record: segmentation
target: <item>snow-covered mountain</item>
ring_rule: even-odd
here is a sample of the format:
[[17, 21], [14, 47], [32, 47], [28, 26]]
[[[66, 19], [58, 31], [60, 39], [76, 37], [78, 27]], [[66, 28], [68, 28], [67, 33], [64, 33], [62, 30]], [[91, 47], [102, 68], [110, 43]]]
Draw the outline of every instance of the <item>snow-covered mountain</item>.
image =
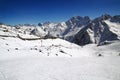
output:
[[[109, 41], [115, 40], [119, 40], [120, 38], [120, 32], [119, 28], [120, 24], [120, 17], [119, 15], [113, 16], [111, 16], [107, 14], [106, 14], [92, 20], [87, 16], [83, 17], [77, 16], [70, 18], [68, 21], [59, 23], [49, 22], [42, 23], [38, 23], [38, 26], [37, 26], [30, 24], [21, 24], [17, 25], [14, 27], [9, 26], [5, 25], [1, 25], [1, 30], [4, 30], [0, 32], [2, 36], [3, 32], [5, 33], [6, 34], [8, 33], [15, 36], [20, 35], [26, 35], [30, 37], [33, 36], [43, 38], [61, 38], [71, 42], [75, 43], [79, 45], [83, 45], [91, 43], [94, 43], [98, 45], [101, 45]], [[9, 31], [5, 32], [4, 32], [5, 30], [6, 29]]]
[[66, 21], [67, 28], [64, 33], [63, 36], [64, 34], [64, 39], [72, 42], [73, 38], [75, 35], [76, 34], [80, 31], [80, 29], [87, 25], [88, 23], [89, 25], [90, 19], [90, 18], [86, 16], [85, 17], [75, 16], [76, 17], [72, 17], [70, 20]]
[[49, 23], [44, 23], [42, 27], [42, 28], [46, 33], [47, 31], [47, 35], [55, 37], [62, 37], [64, 32], [65, 31], [67, 27], [65, 23], [66, 22], [62, 22], [60, 23], [51, 23], [47, 24]]
[[[114, 26], [111, 26], [110, 23], [112, 23], [111, 20], [115, 17], [113, 17], [109, 15], [105, 14], [106, 15], [102, 15], [101, 17], [96, 18], [93, 20], [89, 21], [89, 23], [82, 27], [81, 28], [81, 29], [77, 31], [76, 29], [76, 34], [73, 34], [73, 36], [71, 36], [68, 40], [77, 44], [82, 45], [88, 44], [90, 43], [94, 43], [98, 45], [102, 45], [103, 44], [107, 41], [118, 40], [119, 38], [119, 28], [117, 31], [113, 30], [114, 28]], [[117, 23], [114, 22], [114, 23], [115, 25], [116, 23], [118, 29], [119, 25], [118, 27], [119, 23], [118, 22], [120, 21], [117, 21]], [[110, 22], [109, 24], [108, 21]], [[116, 19], [118, 20], [120, 19]]]

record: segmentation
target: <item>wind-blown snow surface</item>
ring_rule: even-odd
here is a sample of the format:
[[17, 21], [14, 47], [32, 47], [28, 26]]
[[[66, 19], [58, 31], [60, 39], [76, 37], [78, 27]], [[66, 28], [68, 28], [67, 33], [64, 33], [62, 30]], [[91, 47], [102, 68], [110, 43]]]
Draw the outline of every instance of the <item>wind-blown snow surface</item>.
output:
[[[119, 41], [111, 42], [113, 43], [108, 45], [97, 47], [95, 46], [97, 45], [91, 44], [87, 45], [83, 47], [81, 47], [72, 43], [70, 43], [64, 40], [58, 39], [35, 40], [32, 41], [22, 40], [18, 38], [6, 37], [0, 37], [0, 80], [120, 80], [120, 63], [119, 65], [120, 60], [119, 55], [118, 57], [120, 51], [119, 48], [120, 43]], [[96, 56], [99, 54], [103, 54], [102, 55], [101, 57]]]

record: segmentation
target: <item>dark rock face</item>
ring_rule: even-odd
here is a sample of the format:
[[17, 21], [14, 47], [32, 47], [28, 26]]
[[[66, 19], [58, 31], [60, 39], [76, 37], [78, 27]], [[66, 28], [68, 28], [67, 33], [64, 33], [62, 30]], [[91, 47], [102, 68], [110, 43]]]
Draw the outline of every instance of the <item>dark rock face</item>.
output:
[[91, 24], [90, 24], [86, 26], [81, 29], [74, 37], [72, 42], [73, 42], [79, 45], [83, 45], [88, 44], [92, 42], [90, 36], [90, 35], [87, 30], [89, 29], [87, 28], [89, 28], [93, 25]]
[[79, 45], [83, 45], [91, 43], [90, 37], [87, 31], [86, 31], [82, 33], [81, 34], [81, 30], [75, 37], [73, 41], [75, 43]]
[[100, 45], [106, 41], [107, 39], [107, 41], [118, 40], [117, 35], [109, 30], [109, 26], [104, 22], [102, 22], [102, 24], [104, 27], [104, 28], [101, 34], [100, 35], [99, 41], [98, 45]]

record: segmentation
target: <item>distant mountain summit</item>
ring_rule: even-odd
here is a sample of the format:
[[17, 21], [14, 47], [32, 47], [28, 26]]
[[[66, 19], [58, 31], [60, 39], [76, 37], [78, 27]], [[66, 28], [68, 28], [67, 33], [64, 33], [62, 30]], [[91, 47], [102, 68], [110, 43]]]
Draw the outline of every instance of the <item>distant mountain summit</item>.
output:
[[73, 43], [75, 43], [79, 45], [85, 45], [91, 43], [97, 44], [98, 46], [104, 44], [105, 44], [110, 41], [115, 40], [119, 40], [120, 38], [120, 15], [111, 16], [111, 15], [106, 14], [92, 20], [87, 16], [83, 17], [79, 16], [77, 16], [70, 18], [68, 21], [59, 23], [48, 22], [50, 21], [43, 23], [38, 23], [38, 25], [26, 24], [20, 24], [13, 27], [6, 25], [2, 23], [0, 25], [0, 31], [7, 31], [7, 33], [13, 35], [14, 33], [14, 36], [19, 34], [26, 35], [31, 35], [43, 38], [61, 38]]

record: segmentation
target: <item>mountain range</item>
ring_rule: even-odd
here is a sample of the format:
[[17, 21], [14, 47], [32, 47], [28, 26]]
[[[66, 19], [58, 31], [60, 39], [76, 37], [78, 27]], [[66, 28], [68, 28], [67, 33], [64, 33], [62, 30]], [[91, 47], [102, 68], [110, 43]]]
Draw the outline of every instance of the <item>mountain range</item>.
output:
[[110, 42], [111, 41], [115, 40], [119, 40], [120, 38], [120, 15], [111, 16], [111, 15], [106, 14], [92, 20], [87, 16], [83, 17], [79, 16], [75, 16], [69, 19], [68, 21], [59, 23], [48, 22], [42, 23], [38, 23], [38, 26], [30, 24], [21, 24], [13, 26], [7, 25], [1, 23], [0, 26], [0, 34], [1, 36], [5, 36], [18, 37], [19, 34], [19, 37], [29, 39], [27, 38], [31, 39], [36, 38], [34, 39], [45, 38], [59, 38], [64, 39], [72, 43], [74, 43], [82, 46], [88, 44], [93, 43], [97, 45], [98, 46], [106, 44]]

